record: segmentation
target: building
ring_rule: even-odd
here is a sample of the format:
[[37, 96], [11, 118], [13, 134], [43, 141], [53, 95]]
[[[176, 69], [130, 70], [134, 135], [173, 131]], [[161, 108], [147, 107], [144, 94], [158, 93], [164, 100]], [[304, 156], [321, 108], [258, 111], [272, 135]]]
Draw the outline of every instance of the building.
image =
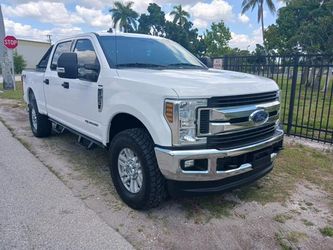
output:
[[29, 69], [34, 69], [42, 57], [44, 55], [51, 45], [49, 42], [39, 41], [24, 39], [18, 39], [18, 46], [13, 50], [18, 53], [16, 54], [22, 55], [27, 64], [26, 68]]

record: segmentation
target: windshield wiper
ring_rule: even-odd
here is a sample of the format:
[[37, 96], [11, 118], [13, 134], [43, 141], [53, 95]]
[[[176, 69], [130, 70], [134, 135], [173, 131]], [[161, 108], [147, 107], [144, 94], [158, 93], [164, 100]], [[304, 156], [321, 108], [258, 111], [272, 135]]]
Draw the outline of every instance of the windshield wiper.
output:
[[172, 63], [174, 64], [169, 64], [166, 66], [171, 67], [178, 67], [179, 65], [179, 68], [189, 68], [187, 67], [193, 68], [197, 68], [204, 69], [204, 67], [197, 65], [196, 65], [189, 63]]
[[164, 67], [166, 66], [157, 64], [143, 63], [126, 63], [122, 64], [116, 64], [116, 67], [125, 67], [142, 68], [166, 68]]

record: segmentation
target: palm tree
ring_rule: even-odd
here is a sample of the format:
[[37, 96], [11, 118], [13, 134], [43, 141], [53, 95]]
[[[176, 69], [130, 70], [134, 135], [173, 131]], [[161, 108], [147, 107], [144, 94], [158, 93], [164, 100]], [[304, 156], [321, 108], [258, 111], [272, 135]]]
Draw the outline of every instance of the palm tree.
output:
[[190, 14], [186, 11], [183, 9], [181, 5], [178, 5], [173, 7], [174, 10], [169, 14], [173, 16], [174, 16], [173, 22], [176, 23], [178, 23], [178, 25], [182, 26], [187, 22], [187, 18], [191, 17], [190, 16]]
[[261, 23], [262, 35], [263, 41], [263, 45], [265, 40], [264, 31], [264, 22], [263, 18], [264, 8], [264, 3], [265, 1], [268, 7], [268, 8], [272, 14], [275, 14], [276, 10], [273, 0], [243, 0], [242, 5], [242, 15], [250, 9], [253, 10], [257, 5], [258, 9], [258, 23], [262, 22]]
[[134, 3], [132, 2], [123, 3], [119, 1], [116, 1], [113, 8], [109, 10], [112, 16], [113, 24], [113, 29], [114, 27], [115, 29], [119, 22], [119, 25], [120, 29], [121, 29], [125, 32], [129, 32], [133, 31], [137, 29], [137, 24], [136, 19], [138, 18], [139, 14], [132, 9], [132, 7]]

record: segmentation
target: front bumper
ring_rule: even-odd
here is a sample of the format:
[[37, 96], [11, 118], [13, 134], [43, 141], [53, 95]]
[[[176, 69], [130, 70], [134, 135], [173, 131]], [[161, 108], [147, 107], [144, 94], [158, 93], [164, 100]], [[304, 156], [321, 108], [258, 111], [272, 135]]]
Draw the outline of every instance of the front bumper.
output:
[[[155, 151], [159, 167], [162, 173], [166, 179], [176, 181], [198, 182], [203, 181], [218, 181], [230, 177], [246, 173], [254, 169], [254, 166], [252, 162], [245, 162], [236, 168], [225, 170], [218, 170], [217, 166], [219, 160], [223, 158], [240, 156], [261, 150], [267, 148], [272, 147], [269, 163], [271, 163], [275, 158], [277, 154], [276, 148], [281, 146], [284, 134], [282, 130], [277, 129], [274, 135], [270, 138], [260, 142], [250, 145], [238, 148], [225, 150], [211, 149], [189, 150], [172, 150], [155, 147]], [[201, 160], [202, 159], [207, 160], [208, 164], [207, 169], [203, 171], [186, 171], [181, 168], [181, 162], [185, 160], [197, 160]]]

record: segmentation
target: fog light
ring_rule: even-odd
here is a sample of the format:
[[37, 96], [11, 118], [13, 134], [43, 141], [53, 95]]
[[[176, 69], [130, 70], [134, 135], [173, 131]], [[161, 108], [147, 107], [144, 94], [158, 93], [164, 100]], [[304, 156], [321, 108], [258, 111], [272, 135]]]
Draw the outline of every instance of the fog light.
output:
[[195, 160], [185, 160], [184, 163], [184, 168], [186, 168], [193, 167], [195, 162], [193, 161]]
[[206, 159], [197, 159], [193, 160], [194, 159], [190, 160], [181, 160], [180, 165], [181, 168], [184, 172], [189, 171], [196, 171], [200, 172], [204, 171], [208, 171], [208, 160]]

